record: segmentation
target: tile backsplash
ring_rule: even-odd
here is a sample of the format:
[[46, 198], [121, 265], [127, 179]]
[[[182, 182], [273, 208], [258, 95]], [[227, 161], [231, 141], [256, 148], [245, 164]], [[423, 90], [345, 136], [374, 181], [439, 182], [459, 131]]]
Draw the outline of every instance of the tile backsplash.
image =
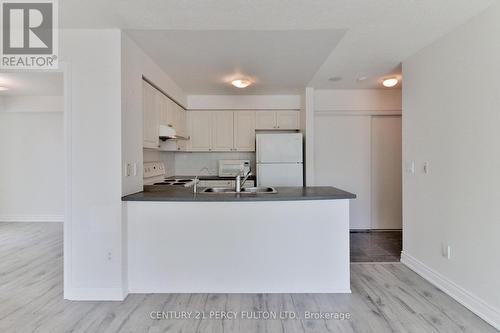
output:
[[144, 162], [151, 162], [160, 161], [164, 162], [166, 169], [166, 176], [197, 176], [202, 168], [207, 167], [210, 172], [203, 171], [203, 175], [218, 175], [218, 161], [224, 159], [243, 159], [250, 160], [253, 172], [255, 174], [255, 153], [247, 152], [168, 152], [145, 149], [143, 151], [143, 158]]
[[[191, 153], [175, 153], [175, 174], [180, 176], [185, 175], [198, 175], [198, 174], [202, 168], [207, 167], [209, 170], [208, 175], [218, 175], [218, 160], [225, 159], [249, 159], [252, 166], [252, 170], [255, 170], [255, 153], [247, 152], [193, 152]], [[207, 174], [205, 170], [202, 174]]]

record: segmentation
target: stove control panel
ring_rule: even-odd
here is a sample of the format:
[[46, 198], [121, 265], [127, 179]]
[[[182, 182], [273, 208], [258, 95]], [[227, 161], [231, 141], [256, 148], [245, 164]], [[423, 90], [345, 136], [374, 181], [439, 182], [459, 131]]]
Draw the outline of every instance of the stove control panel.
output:
[[155, 177], [162, 176], [166, 174], [165, 166], [163, 162], [145, 162], [144, 165], [144, 170], [143, 177], [146, 178], [150, 178]]

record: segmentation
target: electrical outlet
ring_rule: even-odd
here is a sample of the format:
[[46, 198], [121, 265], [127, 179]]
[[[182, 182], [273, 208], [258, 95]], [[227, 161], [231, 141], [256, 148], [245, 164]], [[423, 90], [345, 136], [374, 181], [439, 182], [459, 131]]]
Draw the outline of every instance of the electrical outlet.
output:
[[112, 261], [113, 257], [112, 256], [112, 252], [110, 251], [108, 251], [106, 255], [106, 259], [109, 261]]

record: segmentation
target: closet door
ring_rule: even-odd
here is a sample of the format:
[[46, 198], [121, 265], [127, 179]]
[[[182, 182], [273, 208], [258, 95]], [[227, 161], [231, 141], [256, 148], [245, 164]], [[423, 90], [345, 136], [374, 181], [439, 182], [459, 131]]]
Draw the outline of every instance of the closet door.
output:
[[372, 229], [402, 229], [402, 139], [401, 116], [373, 116], [371, 124], [372, 165], [371, 192], [372, 203], [371, 208], [372, 224]]
[[371, 225], [370, 206], [370, 177], [371, 169], [370, 148], [370, 140], [371, 116], [364, 116], [315, 115], [315, 124], [314, 138], [315, 150], [314, 155], [315, 161], [314, 165], [315, 171], [315, 186], [334, 186], [356, 194], [358, 198], [350, 201], [350, 229], [370, 229]]

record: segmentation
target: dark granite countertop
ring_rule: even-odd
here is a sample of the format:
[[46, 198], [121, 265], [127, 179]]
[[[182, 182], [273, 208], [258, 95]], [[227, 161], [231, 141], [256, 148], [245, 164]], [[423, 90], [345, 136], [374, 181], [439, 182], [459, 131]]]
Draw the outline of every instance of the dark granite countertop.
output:
[[[235, 180], [235, 177], [220, 177], [216, 175], [205, 175], [197, 177], [200, 180]], [[188, 175], [186, 176], [174, 176], [166, 178], [166, 179], [171, 180], [178, 178], [176, 179], [195, 179], [196, 177], [197, 176]], [[248, 180], [255, 180], [257, 176], [253, 175], [248, 176]]]
[[159, 186], [150, 185], [152, 186], [145, 186], [145, 191], [125, 196], [121, 201], [194, 201], [207, 202], [220, 201], [286, 201], [311, 200], [355, 199], [357, 195], [332, 187], [275, 187], [277, 193], [242, 194], [228, 193], [229, 194], [213, 193], [207, 194], [201, 193], [193, 194], [193, 189], [189, 187]]

